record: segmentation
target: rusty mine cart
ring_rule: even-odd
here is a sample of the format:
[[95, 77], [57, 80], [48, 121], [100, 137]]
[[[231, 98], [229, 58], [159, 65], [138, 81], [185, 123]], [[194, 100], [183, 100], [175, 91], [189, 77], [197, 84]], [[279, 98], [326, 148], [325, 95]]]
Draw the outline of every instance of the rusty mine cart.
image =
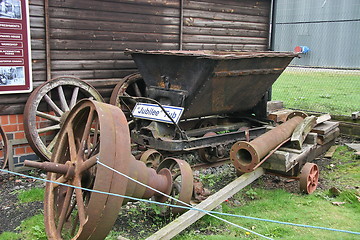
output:
[[[269, 120], [267, 111], [268, 93], [272, 85], [296, 55], [292, 53], [276, 52], [228, 52], [206, 51], [129, 51], [140, 72], [121, 79], [113, 90], [109, 104], [104, 103], [99, 93], [90, 85], [72, 77], [61, 77], [45, 83], [36, 89], [30, 97], [25, 109], [25, 128], [28, 141], [44, 162], [26, 161], [26, 165], [40, 168], [48, 171], [48, 182], [46, 186], [44, 211], [47, 235], [51, 239], [60, 239], [69, 235], [74, 239], [103, 239], [111, 229], [121, 208], [130, 199], [81, 190], [83, 188], [140, 198], [152, 199], [165, 203], [169, 198], [158, 193], [155, 189], [189, 203], [193, 194], [193, 183], [192, 166], [214, 166], [225, 163], [230, 159], [239, 174], [251, 172], [260, 167], [264, 168], [267, 172], [299, 179], [301, 191], [311, 193], [316, 189], [319, 173], [317, 165], [309, 162], [324, 151], [327, 145], [320, 147], [316, 144], [317, 134], [308, 132], [321, 121], [304, 113], [293, 111], [273, 113], [274, 118]], [[153, 190], [129, 180], [126, 175], [154, 188]], [[80, 187], [75, 189], [57, 183], [64, 183]], [[172, 208], [175, 214], [184, 210], [177, 208]], [[189, 160], [185, 155], [190, 154], [193, 158]], [[38, 123], [36, 118], [44, 120]], [[188, 161], [180, 160], [183, 156]]]

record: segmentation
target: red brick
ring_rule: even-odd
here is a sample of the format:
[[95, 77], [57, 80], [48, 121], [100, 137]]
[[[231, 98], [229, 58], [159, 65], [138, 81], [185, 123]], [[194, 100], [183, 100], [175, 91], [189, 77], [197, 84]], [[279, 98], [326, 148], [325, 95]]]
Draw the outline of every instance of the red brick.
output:
[[1, 125], [4, 125], [9, 124], [9, 120], [8, 115], [2, 115], [0, 119], [1, 119]]
[[17, 123], [17, 115], [9, 115], [9, 120], [11, 124], [13, 124]]
[[30, 146], [28, 146], [25, 148], [25, 152], [28, 153], [33, 153], [34, 152]]
[[18, 126], [18, 131], [24, 131], [24, 125], [21, 123], [19, 123]]
[[24, 119], [22, 114], [17, 116], [18, 118], [18, 123], [23, 123]]
[[3, 128], [6, 133], [13, 132], [17, 131], [18, 128], [17, 124], [9, 124], [11, 125], [7, 125], [3, 126]]
[[17, 139], [24, 139], [25, 137], [25, 133], [23, 132], [18, 132], [14, 133], [14, 138]]
[[25, 147], [19, 147], [15, 149], [15, 155], [20, 155], [25, 154]]

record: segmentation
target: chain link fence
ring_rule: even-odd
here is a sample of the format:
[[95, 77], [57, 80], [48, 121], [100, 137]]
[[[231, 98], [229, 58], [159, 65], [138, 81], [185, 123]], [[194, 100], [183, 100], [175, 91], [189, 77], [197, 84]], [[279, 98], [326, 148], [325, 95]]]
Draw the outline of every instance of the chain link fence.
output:
[[296, 1], [277, 0], [275, 6], [275, 21], [273, 25], [274, 36], [273, 43], [274, 51], [299, 51], [301, 58], [294, 59], [290, 65], [273, 86], [272, 100], [280, 100], [284, 102], [285, 107], [311, 111], [330, 113], [334, 115], [344, 115], [349, 116], [354, 112], [360, 111], [360, 50], [358, 43], [360, 32], [360, 1], [351, 0], [345, 1], [314, 1], [310, 0]]
[[360, 111], [360, 70], [342, 70], [330, 69], [294, 67], [290, 66], [284, 72], [275, 83], [273, 86], [272, 95], [272, 100], [278, 100], [283, 101], [286, 108], [292, 108], [325, 113], [329, 113], [333, 115], [343, 115], [350, 116], [354, 112]]

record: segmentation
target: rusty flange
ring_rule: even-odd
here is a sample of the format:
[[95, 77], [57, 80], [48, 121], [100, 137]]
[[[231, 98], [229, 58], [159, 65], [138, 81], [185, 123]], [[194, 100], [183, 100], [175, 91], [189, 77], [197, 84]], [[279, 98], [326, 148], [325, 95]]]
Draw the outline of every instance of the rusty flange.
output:
[[[59, 133], [59, 137], [50, 162], [53, 166], [48, 174], [48, 179], [55, 182], [61, 182], [80, 187], [89, 188], [100, 191], [124, 194], [128, 180], [110, 170], [96, 164], [97, 160], [119, 171], [127, 172], [129, 163], [128, 155], [124, 154], [124, 149], [130, 149], [130, 140], [125, 117], [117, 107], [109, 108], [95, 101], [83, 100], [71, 111]], [[54, 183], [47, 183], [45, 196], [44, 211], [46, 230], [49, 239], [62, 239], [65, 235], [69, 235], [76, 239], [104, 239], [109, 232], [116, 218], [123, 199], [103, 194], [89, 192], [59, 185]], [[100, 140], [99, 132], [105, 137]], [[124, 128], [121, 124], [125, 124]]]
[[[130, 136], [126, 118], [122, 111], [115, 106], [90, 100], [82, 100], [72, 109], [59, 133], [59, 137], [50, 162], [37, 163], [25, 160], [25, 165], [37, 167], [48, 171], [48, 180], [51, 180], [46, 185], [44, 208], [45, 224], [47, 234], [49, 239], [61, 239], [65, 236], [70, 236], [74, 239], [104, 239], [117, 218], [120, 207], [127, 202], [123, 197], [118, 197], [105, 194], [90, 192], [79, 189], [58, 184], [63, 183], [89, 189], [140, 198], [148, 199], [152, 197], [163, 202], [168, 199], [156, 191], [171, 195], [173, 188], [173, 181], [177, 183], [177, 179], [172, 173], [179, 169], [177, 176], [181, 176], [180, 199], [189, 203], [192, 192], [192, 173], [189, 164], [181, 160], [173, 159], [167, 160], [159, 167], [158, 171], [146, 167], [145, 163], [137, 160], [131, 155]], [[144, 184], [140, 184], [129, 180], [122, 173]], [[102, 165], [96, 165], [97, 161], [101, 161]], [[114, 172], [107, 167], [114, 168]]]
[[101, 95], [89, 84], [77, 78], [71, 77], [58, 77], [42, 84], [33, 91], [29, 97], [25, 106], [24, 113], [24, 129], [26, 137], [30, 145], [36, 154], [44, 160], [50, 160], [53, 149], [58, 136], [59, 129], [63, 124], [69, 112], [79, 100], [86, 98], [91, 98], [101, 102], [103, 102]]
[[[157, 170], [158, 173], [164, 169], [168, 169], [171, 171], [173, 183], [173, 187], [171, 192], [171, 196], [181, 201], [189, 204], [193, 193], [193, 177], [192, 170], [189, 164], [183, 160], [178, 159], [174, 158], [167, 158], [162, 162], [161, 162]], [[182, 208], [172, 208], [172, 212], [176, 214], [184, 212], [186, 210]], [[174, 200], [170, 200], [171, 204], [183, 206], [184, 205]], [[169, 208], [164, 211], [165, 214], [169, 213]]]

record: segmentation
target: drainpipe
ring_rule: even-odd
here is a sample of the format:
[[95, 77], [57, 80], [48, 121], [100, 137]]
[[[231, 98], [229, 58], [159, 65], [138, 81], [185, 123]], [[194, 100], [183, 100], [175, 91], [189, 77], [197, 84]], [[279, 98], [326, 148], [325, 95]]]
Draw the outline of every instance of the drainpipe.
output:
[[184, 25], [183, 17], [184, 13], [183, 15], [184, 10], [183, 12], [183, 7], [184, 3], [183, 0], [180, 0], [180, 21], [179, 38], [179, 50], [183, 50], [183, 23]]
[[49, 0], [44, 0], [44, 4], [45, 22], [45, 43], [46, 61], [46, 75], [47, 77], [46, 81], [49, 81], [51, 78], [51, 56], [50, 37], [50, 30], [49, 11]]

